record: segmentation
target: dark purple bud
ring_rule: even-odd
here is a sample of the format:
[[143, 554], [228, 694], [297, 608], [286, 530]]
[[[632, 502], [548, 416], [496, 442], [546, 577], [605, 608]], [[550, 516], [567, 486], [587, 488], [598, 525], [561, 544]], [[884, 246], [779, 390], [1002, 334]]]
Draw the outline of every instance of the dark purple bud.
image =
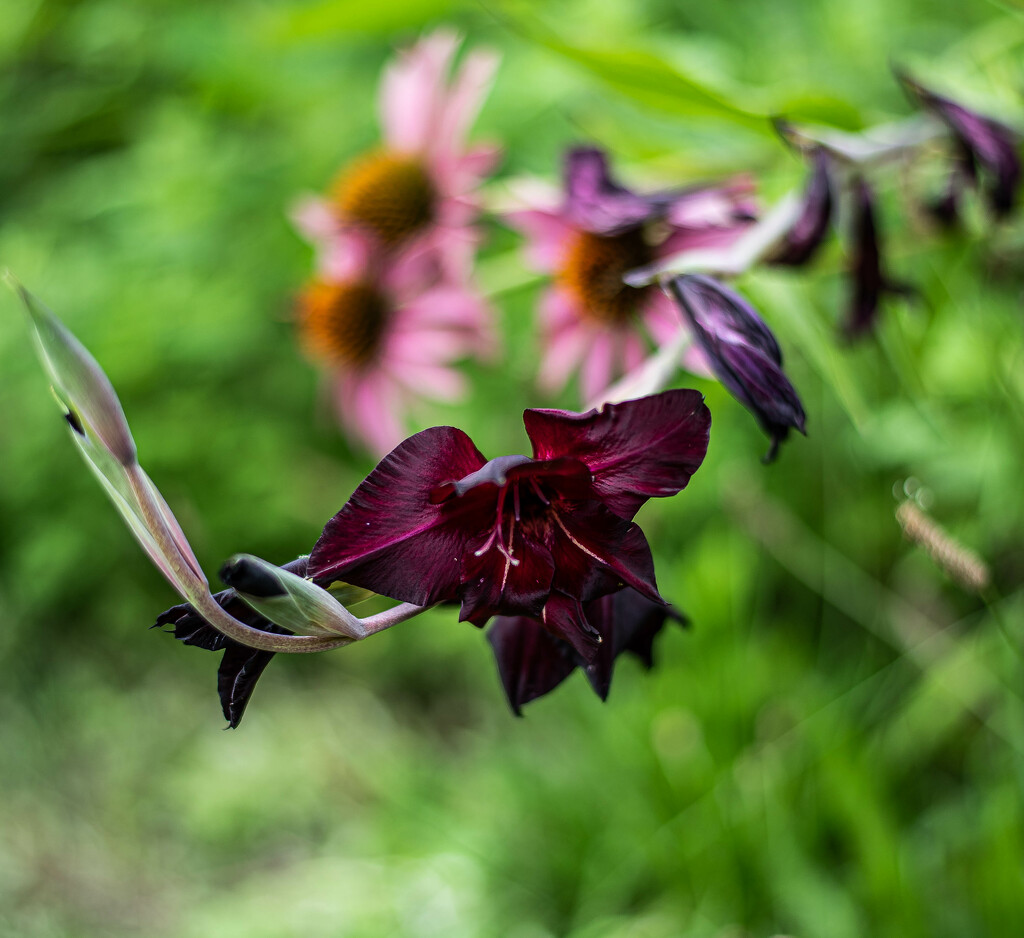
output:
[[979, 169], [989, 177], [984, 189], [985, 195], [994, 213], [999, 217], [1005, 217], [1014, 207], [1021, 181], [1022, 170], [1018, 147], [1018, 135], [1004, 124], [976, 113], [952, 100], [928, 90], [905, 73], [897, 71], [897, 76], [907, 90], [928, 110], [935, 114], [948, 126], [956, 140], [968, 170], [968, 178], [974, 179]]
[[[190, 604], [180, 604], [165, 611], [157, 619], [154, 627], [171, 626], [175, 638], [186, 644], [212, 651], [224, 651], [218, 671], [218, 692], [224, 716], [232, 729], [238, 726], [257, 682], [275, 653], [250, 648], [228, 638], [203, 620]], [[287, 630], [275, 625], [247, 605], [232, 588], [215, 594], [214, 599], [232, 616], [247, 625], [261, 630], [278, 634], [290, 634]], [[246, 576], [244, 571], [228, 570], [226, 565], [221, 577], [227, 582], [232, 582], [255, 595], [274, 595], [259, 592], [265, 584]], [[287, 570], [300, 576], [306, 574], [307, 558], [303, 557], [282, 566]]]
[[827, 236], [834, 208], [834, 185], [831, 176], [830, 156], [824, 147], [817, 147], [811, 153], [813, 168], [804, 194], [802, 210], [797, 220], [787, 234], [783, 243], [769, 262], [777, 265], [800, 266], [809, 262], [814, 256]]
[[912, 292], [909, 287], [890, 280], [882, 268], [880, 239], [874, 193], [863, 177], [857, 176], [852, 183], [852, 206], [853, 224], [852, 228], [853, 254], [850, 272], [851, 292], [847, 316], [842, 329], [847, 338], [856, 339], [874, 329], [882, 300], [887, 293], [906, 294]]
[[750, 411], [773, 443], [763, 460], [770, 463], [776, 456], [779, 445], [787, 438], [791, 427], [805, 433], [805, 413], [797, 392], [782, 370], [782, 353], [773, 335], [756, 311], [741, 295], [710, 277], [697, 275], [675, 277], [668, 285], [669, 293], [676, 301], [711, 369], [720, 382]]

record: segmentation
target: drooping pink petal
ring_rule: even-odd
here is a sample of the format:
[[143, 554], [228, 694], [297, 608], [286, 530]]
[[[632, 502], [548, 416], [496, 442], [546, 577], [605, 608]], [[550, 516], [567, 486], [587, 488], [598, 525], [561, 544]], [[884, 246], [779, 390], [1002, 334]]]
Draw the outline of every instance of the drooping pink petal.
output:
[[742, 221], [728, 226], [711, 226], [692, 228], [682, 228], [674, 230], [664, 242], [657, 247], [656, 254], [657, 258], [666, 258], [684, 251], [712, 248], [729, 248], [750, 228], [750, 222]]
[[466, 434], [452, 427], [435, 427], [413, 435], [390, 452], [358, 487], [346, 504], [326, 525], [309, 558], [308, 575], [324, 583], [339, 579], [393, 598], [422, 605], [455, 599], [460, 585], [462, 562], [468, 540], [479, 532], [479, 503], [471, 499], [454, 499], [443, 504], [431, 504], [432, 489], [479, 469], [486, 461]]
[[497, 350], [497, 337], [495, 333], [492, 309], [476, 291], [453, 284], [441, 284], [410, 301], [403, 310], [402, 326], [410, 331], [417, 329], [443, 330], [464, 343], [465, 351], [458, 351], [458, 356], [469, 352], [476, 356], [487, 358], [493, 356]]
[[394, 331], [388, 339], [385, 357], [390, 370], [401, 378], [401, 370], [407, 365], [435, 365], [448, 362], [463, 356], [471, 346], [469, 333], [448, 329], [416, 328], [403, 324]]
[[539, 303], [538, 310], [540, 324], [546, 336], [555, 337], [564, 329], [578, 326], [582, 321], [584, 317], [579, 301], [568, 291], [556, 285], [542, 295]]
[[570, 376], [576, 369], [592, 344], [593, 332], [581, 323], [562, 330], [555, 338], [549, 341], [542, 360], [538, 376], [538, 385], [549, 393], [556, 393], [564, 387]]
[[539, 460], [566, 458], [577, 459], [591, 470], [595, 490], [609, 508], [624, 518], [631, 519], [648, 498], [672, 496], [684, 488], [705, 457], [709, 439], [710, 413], [698, 391], [677, 389], [579, 414], [562, 411], [529, 409], [524, 414], [525, 426], [534, 448], [534, 457]]
[[359, 372], [342, 372], [336, 373], [334, 385], [334, 403], [339, 419], [349, 432], [363, 441], [374, 454], [385, 454], [405, 436], [398, 414], [402, 411], [400, 396], [396, 388], [387, 376], [379, 371]]
[[639, 337], [631, 333], [627, 333], [622, 336], [620, 348], [621, 366], [621, 373], [626, 374], [639, 367], [643, 362], [645, 355], [644, 346]]
[[398, 379], [416, 397], [427, 397], [437, 400], [451, 402], [464, 399], [467, 388], [466, 379], [461, 373], [449, 367], [424, 363], [406, 363], [400, 368], [396, 368], [394, 373]]
[[606, 332], [595, 332], [587, 355], [582, 364], [580, 384], [583, 398], [588, 401], [593, 400], [610, 385], [613, 374], [613, 359], [615, 348], [614, 340], [611, 334]]

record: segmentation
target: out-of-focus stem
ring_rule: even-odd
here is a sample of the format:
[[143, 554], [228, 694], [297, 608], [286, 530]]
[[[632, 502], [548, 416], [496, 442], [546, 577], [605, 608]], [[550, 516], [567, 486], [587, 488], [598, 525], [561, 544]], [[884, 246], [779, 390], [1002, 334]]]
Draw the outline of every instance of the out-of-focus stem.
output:
[[627, 272], [622, 279], [631, 287], [642, 287], [662, 279], [689, 273], [701, 273], [724, 276], [735, 276], [749, 269], [769, 254], [786, 234], [797, 220], [802, 209], [801, 193], [792, 191], [781, 198], [761, 220], [749, 228], [729, 248], [699, 249], [681, 252], [658, 263]]

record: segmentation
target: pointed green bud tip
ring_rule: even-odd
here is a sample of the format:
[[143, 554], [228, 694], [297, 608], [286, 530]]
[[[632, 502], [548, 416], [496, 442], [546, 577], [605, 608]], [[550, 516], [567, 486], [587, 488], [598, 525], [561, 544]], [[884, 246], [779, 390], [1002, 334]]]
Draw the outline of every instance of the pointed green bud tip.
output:
[[23, 287], [9, 271], [5, 270], [2, 279], [20, 298], [29, 316], [39, 356], [65, 409], [65, 416], [73, 430], [83, 435], [89, 430], [122, 466], [130, 466], [136, 463], [136, 449], [121, 404], [111, 383], [95, 359], [54, 313]]

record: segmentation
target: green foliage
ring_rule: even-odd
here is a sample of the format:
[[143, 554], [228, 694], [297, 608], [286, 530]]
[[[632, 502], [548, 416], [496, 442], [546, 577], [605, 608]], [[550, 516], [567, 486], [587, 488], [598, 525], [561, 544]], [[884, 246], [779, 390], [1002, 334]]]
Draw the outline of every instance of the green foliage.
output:
[[[68, 443], [15, 298], [0, 295], [0, 788], [0, 932], [21, 938], [115, 936], [628, 938], [743, 935], [934, 937], [1014, 935], [1024, 914], [1024, 495], [1020, 475], [1024, 420], [1022, 224], [941, 236], [911, 211], [924, 194], [893, 178], [882, 205], [893, 274], [918, 292], [887, 307], [878, 339], [848, 349], [836, 343], [845, 256], [833, 246], [811, 274], [759, 270], [740, 282], [776, 330], [808, 410], [808, 438], [792, 439], [772, 468], [757, 464], [766, 443], [750, 418], [714, 383], [697, 381], [715, 415], [708, 461], [680, 497], [647, 505], [640, 518], [655, 549], [660, 587], [695, 623], [660, 638], [654, 672], [624, 661], [602, 706], [579, 674], [516, 721], [507, 712], [483, 635], [443, 609], [335, 653], [274, 660], [238, 732], [220, 733], [213, 656], [146, 629], [176, 597], [145, 559]], [[0, 260], [59, 313], [111, 376], [133, 428], [141, 462], [165, 495], [208, 571], [239, 550], [281, 562], [305, 552], [372, 463], [339, 438], [292, 338], [289, 304], [311, 261], [284, 214], [297, 192], [324, 187], [339, 164], [375, 141], [377, 75], [392, 45], [446, 20], [504, 53], [502, 70], [477, 135], [506, 142], [505, 172], [553, 173], [563, 145], [591, 135], [618, 153], [629, 179], [690, 180], [744, 168], [762, 172], [769, 193], [798, 183], [801, 169], [759, 120], [779, 110], [849, 128], [909, 112], [888, 72], [889, 60], [920, 62], [1016, 119], [1023, 20], [1015, 4], [868, 0], [698, 2], [571, 0], [562, 5], [425, 1], [404, 4], [0, 1]], [[469, 369], [478, 390], [468, 405], [424, 410], [418, 421], [461, 425], [488, 454], [522, 451], [521, 407], [535, 404], [533, 315], [539, 284], [517, 267], [516, 239], [494, 224], [481, 270], [510, 343], [500, 370]], [[913, 475], [930, 491], [933, 517], [992, 564], [994, 587], [983, 599], [964, 593], [899, 533], [891, 491]]]

